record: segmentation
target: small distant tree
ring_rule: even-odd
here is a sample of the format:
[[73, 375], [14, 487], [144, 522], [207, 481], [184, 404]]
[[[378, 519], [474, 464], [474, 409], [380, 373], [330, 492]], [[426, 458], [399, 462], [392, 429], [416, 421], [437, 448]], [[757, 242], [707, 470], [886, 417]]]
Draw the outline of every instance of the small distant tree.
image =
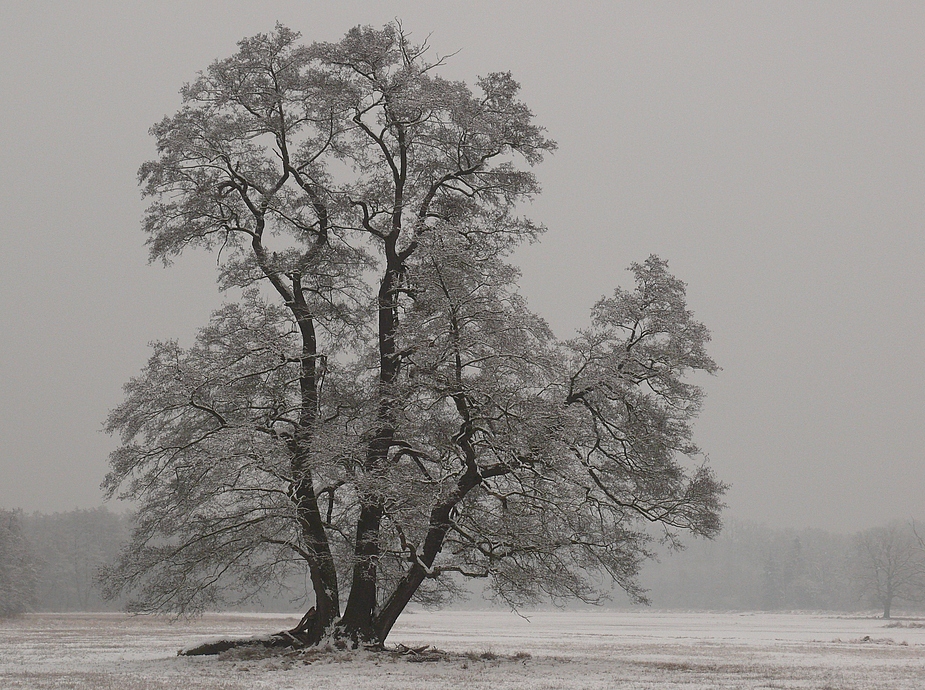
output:
[[894, 602], [900, 600], [911, 602], [920, 601], [925, 595], [925, 560], [914, 530], [908, 525], [893, 523], [887, 526], [871, 528], [856, 535], [850, 566], [850, 573], [861, 595], [866, 597], [883, 609], [883, 619], [889, 619]]
[[16, 616], [32, 609], [35, 601], [36, 568], [32, 552], [22, 530], [22, 515], [20, 511], [0, 510], [0, 618]]
[[517, 212], [540, 188], [530, 168], [555, 148], [518, 97], [519, 86], [508, 73], [491, 73], [471, 87], [436, 75], [443, 61], [428, 61], [426, 46], [414, 45], [397, 24], [380, 29], [355, 28], [340, 43], [303, 46], [286, 27], [242, 41], [235, 56], [217, 62], [183, 89], [183, 108], [153, 127], [159, 157], [140, 168], [145, 194], [153, 200], [144, 221], [152, 258], [167, 261], [193, 245], [218, 251], [221, 286], [243, 289], [241, 300], [218, 310], [190, 348], [159, 342], [144, 372], [126, 386], [126, 400], [109, 417], [108, 428], [124, 441], [111, 460], [106, 491], [138, 502], [135, 537], [105, 579], [111, 596], [127, 590], [137, 611], [191, 611], [261, 594], [297, 567], [307, 572], [314, 606], [279, 643], [315, 644], [326, 636], [381, 645], [405, 606], [415, 598], [433, 603], [452, 595], [457, 577], [486, 577], [491, 593], [514, 606], [548, 596], [597, 600], [612, 581], [642, 600], [636, 578], [655, 524], [670, 541], [683, 530], [706, 536], [717, 534], [723, 486], [698, 457], [689, 422], [699, 412], [703, 391], [685, 379], [690, 372], [717, 370], [705, 348], [710, 335], [685, 306], [685, 287], [657, 256], [633, 266], [634, 290], [617, 290], [594, 307], [588, 327], [571, 340], [558, 341], [517, 292], [518, 273], [506, 258], [543, 229]]

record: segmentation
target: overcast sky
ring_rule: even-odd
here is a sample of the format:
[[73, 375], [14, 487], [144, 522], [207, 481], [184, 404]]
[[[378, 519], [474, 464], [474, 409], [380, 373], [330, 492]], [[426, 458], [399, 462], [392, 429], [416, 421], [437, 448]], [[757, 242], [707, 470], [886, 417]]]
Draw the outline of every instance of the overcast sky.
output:
[[186, 343], [222, 298], [215, 286], [214, 258], [189, 253], [169, 269], [147, 264], [135, 171], [154, 151], [148, 127], [179, 106], [178, 89], [213, 60], [234, 53], [236, 41], [284, 22], [309, 40], [336, 40], [354, 24], [381, 25], [397, 16], [419, 41], [429, 34], [435, 54], [458, 52], [443, 73], [470, 81], [490, 71], [510, 70], [523, 86], [523, 96], [560, 149], [538, 169], [545, 190], [529, 212], [550, 228], [542, 242], [518, 253], [524, 294], [562, 337], [583, 325], [592, 302], [628, 280], [627, 265], [657, 252], [689, 286], [689, 305], [713, 332], [712, 354], [724, 371], [703, 381], [709, 395], [695, 434], [720, 477], [731, 484], [726, 515], [784, 526], [853, 530], [898, 518], [925, 518], [925, 2], [686, 2], [344, 2], [126, 2], [2, 1], [0, 15], [0, 507], [48, 511], [97, 506], [112, 440], [99, 432], [103, 418], [121, 400], [121, 385], [144, 365], [152, 339], [178, 338]]

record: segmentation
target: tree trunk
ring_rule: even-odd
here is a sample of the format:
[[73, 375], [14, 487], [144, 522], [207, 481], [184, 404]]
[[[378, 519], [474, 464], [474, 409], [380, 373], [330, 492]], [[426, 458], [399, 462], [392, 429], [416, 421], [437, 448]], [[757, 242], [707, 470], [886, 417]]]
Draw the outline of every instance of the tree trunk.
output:
[[340, 614], [337, 574], [331, 550], [317, 504], [317, 498], [309, 475], [293, 492], [293, 498], [296, 502], [299, 520], [302, 528], [303, 538], [307, 544], [310, 558], [309, 569], [316, 604], [303, 618], [296, 630], [308, 637], [308, 644], [316, 644], [333, 625]]
[[426, 577], [426, 572], [422, 566], [414, 564], [401, 580], [375, 620], [375, 630], [379, 639], [384, 642], [398, 618]]
[[884, 601], [884, 606], [883, 619], [891, 619], [891, 612], [892, 596], [890, 596]]
[[446, 500], [434, 506], [431, 512], [428, 532], [424, 540], [422, 551], [418, 558], [401, 579], [390, 597], [375, 620], [376, 633], [381, 641], [385, 640], [400, 615], [427, 576], [427, 571], [433, 564], [441, 550], [451, 524], [450, 515], [454, 507], [475, 487], [480, 483], [481, 478], [478, 472], [469, 470], [459, 479], [456, 490], [448, 496]]
[[[304, 543], [307, 547], [307, 557], [315, 598], [315, 607], [308, 612], [297, 627], [286, 634], [298, 633], [308, 644], [316, 644], [326, 634], [340, 614], [337, 574], [325, 526], [321, 516], [309, 461], [318, 413], [318, 353], [314, 317], [304, 297], [300, 271], [293, 271], [287, 274], [292, 283], [292, 297], [289, 307], [299, 329], [302, 341], [302, 355], [300, 359], [300, 383], [301, 403], [299, 414], [299, 425], [291, 446], [292, 453], [291, 468], [293, 479], [289, 494], [295, 505]], [[326, 240], [325, 223], [311, 252], [318, 250]]]
[[[378, 430], [369, 443], [365, 463], [365, 472], [374, 473], [387, 462], [394, 435], [394, 409], [396, 402], [391, 389], [398, 377], [400, 366], [395, 350], [395, 332], [397, 325], [397, 296], [394, 290], [401, 280], [401, 262], [396, 252], [397, 231], [386, 237], [385, 246], [387, 266], [380, 285], [378, 296], [379, 366], [379, 407], [377, 415]], [[355, 557], [351, 589], [343, 616], [338, 627], [356, 644], [365, 643], [383, 644], [384, 639], [378, 635], [374, 623], [377, 600], [377, 572], [380, 549], [380, 527], [384, 511], [381, 498], [372, 493], [361, 497], [361, 509], [357, 524], [354, 553]]]
[[365, 504], [362, 509], [358, 520], [355, 549], [356, 562], [354, 567], [351, 588], [344, 614], [337, 627], [341, 632], [352, 640], [355, 645], [362, 643], [381, 644], [384, 640], [377, 635], [373, 623], [377, 599], [377, 579], [376, 574], [379, 551], [379, 531], [383, 510], [379, 504]]

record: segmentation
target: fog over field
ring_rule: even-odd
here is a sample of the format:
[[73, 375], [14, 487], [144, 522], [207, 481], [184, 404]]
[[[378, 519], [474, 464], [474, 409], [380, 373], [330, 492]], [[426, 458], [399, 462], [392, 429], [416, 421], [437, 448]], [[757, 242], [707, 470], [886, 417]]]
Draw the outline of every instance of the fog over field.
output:
[[[859, 560], [858, 541], [862, 534], [850, 535], [819, 530], [773, 529], [761, 524], [729, 520], [716, 540], [692, 539], [680, 553], [662, 549], [642, 569], [641, 580], [652, 609], [785, 612], [790, 611], [842, 612], [854, 615], [881, 613], [883, 605], [865, 575], [873, 565]], [[99, 568], [113, 561], [132, 531], [129, 518], [104, 509], [73, 511], [51, 515], [21, 515], [23, 530], [33, 557], [34, 595], [30, 610], [40, 612], [119, 611], [125, 604], [125, 599], [103, 600], [95, 580]], [[311, 604], [311, 593], [303, 574], [296, 572], [282, 587], [268, 586], [262, 595], [236, 608], [240, 611], [294, 612]], [[481, 580], [460, 583], [466, 595], [450, 604], [456, 610], [507, 610], [503, 603], [491, 600]], [[897, 593], [892, 616], [922, 615], [921, 587], [925, 578], [918, 578], [916, 587]], [[640, 609], [616, 586], [601, 606], [610, 611]], [[561, 599], [558, 603], [580, 611], [594, 608]], [[551, 608], [546, 601], [539, 610]]]

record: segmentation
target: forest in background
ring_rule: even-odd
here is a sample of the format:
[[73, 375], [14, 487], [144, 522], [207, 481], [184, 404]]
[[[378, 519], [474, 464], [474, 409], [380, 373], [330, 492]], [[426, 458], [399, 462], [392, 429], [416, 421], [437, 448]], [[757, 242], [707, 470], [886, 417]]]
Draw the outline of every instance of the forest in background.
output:
[[8, 564], [6, 568], [0, 563], [0, 581], [9, 580], [7, 599], [12, 599], [11, 592], [18, 592], [19, 602], [9, 602], [5, 608], [55, 612], [119, 610], [121, 603], [104, 601], [96, 582], [97, 569], [113, 559], [129, 536], [131, 528], [130, 518], [102, 507], [51, 514], [34, 513], [28, 514], [18, 511], [0, 511], [0, 562]]
[[[823, 611], [857, 611], [884, 608], [883, 593], [871, 578], [870, 548], [883, 550], [885, 538], [893, 540], [881, 555], [881, 566], [893, 567], [893, 612], [919, 609], [925, 600], [925, 555], [910, 525], [897, 523], [853, 534], [834, 533], [818, 529], [778, 529], [751, 522], [729, 520], [716, 540], [689, 540], [684, 551], [662, 553], [643, 567], [642, 580], [652, 606], [659, 609], [776, 611], [804, 610]], [[0, 614], [120, 610], [122, 602], [103, 600], [95, 579], [99, 567], [111, 563], [131, 533], [131, 517], [102, 508], [47, 514], [0, 510]], [[254, 601], [248, 609], [272, 612], [298, 611], [308, 598], [307, 582], [292, 582], [285, 591], [272, 591], [261, 601]], [[483, 608], [489, 604], [475, 589], [457, 608]], [[617, 591], [610, 606], [624, 607], [632, 605]], [[880, 572], [882, 589], [887, 573]]]
[[852, 554], [855, 536], [814, 529], [774, 529], [760, 523], [729, 521], [715, 541], [690, 540], [682, 552], [660, 554], [658, 562], [647, 564], [642, 577], [655, 607], [715, 610], [827, 610], [850, 611], [875, 606], [855, 583], [852, 574]]

